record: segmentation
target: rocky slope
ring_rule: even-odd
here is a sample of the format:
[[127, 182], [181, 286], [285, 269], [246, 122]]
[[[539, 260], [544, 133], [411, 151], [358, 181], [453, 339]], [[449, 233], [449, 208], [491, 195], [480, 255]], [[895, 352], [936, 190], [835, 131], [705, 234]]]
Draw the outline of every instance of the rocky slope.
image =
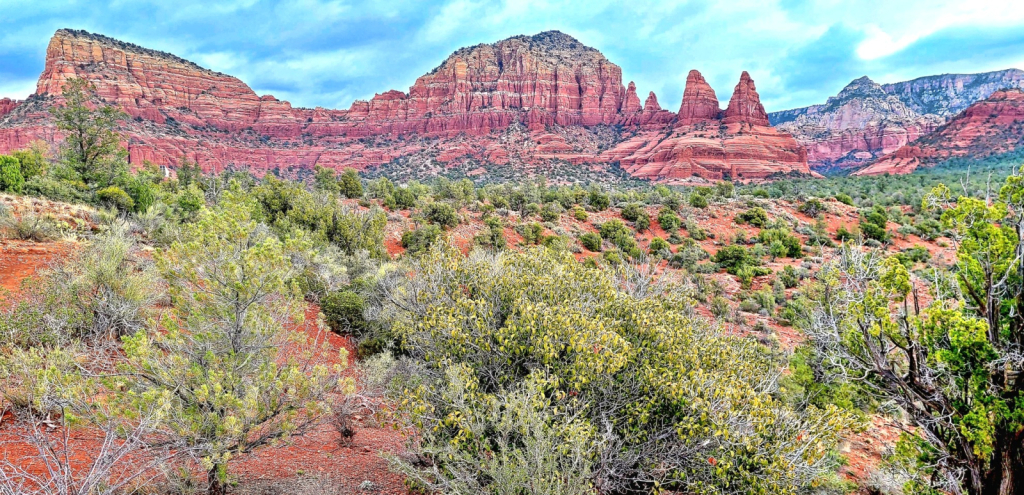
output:
[[859, 175], [876, 175], [886, 173], [908, 173], [920, 166], [928, 166], [944, 159], [967, 156], [975, 158], [982, 158], [1022, 149], [1024, 145], [1024, 92], [1020, 89], [1010, 89], [995, 92], [987, 98], [975, 103], [933, 132], [883, 157], [854, 174]]
[[[467, 160], [510, 166], [531, 166], [551, 160], [608, 169], [617, 161], [638, 178], [666, 181], [681, 180], [695, 175], [713, 180], [727, 176], [757, 179], [780, 173], [807, 172], [806, 156], [792, 137], [771, 128], [750, 76], [744, 72], [725, 112], [720, 111], [714, 92], [695, 70], [690, 75], [679, 115], [662, 109], [652, 91], [641, 106], [634, 83], [623, 87], [621, 69], [595, 50], [556, 30], [460, 49], [431, 72], [419, 78], [407, 93], [391, 90], [342, 110], [293, 108], [288, 102], [257, 94], [239, 79], [209, 70], [175, 56], [81, 31], [59, 30], [51, 40], [36, 94], [5, 114], [0, 103], [0, 153], [25, 146], [33, 139], [58, 139], [46, 108], [61, 103], [61, 90], [71, 77], [91, 80], [102, 100], [120, 107], [131, 117], [124, 129], [131, 162], [175, 165], [183, 156], [215, 171], [230, 166], [249, 168], [260, 174], [275, 169], [308, 168], [317, 165], [363, 169], [417, 155], [443, 167]], [[512, 142], [505, 138], [510, 127], [524, 128], [529, 136]], [[598, 138], [614, 127], [614, 139]], [[665, 152], [666, 143], [675, 143], [677, 149]]]
[[1011, 69], [1002, 71], [979, 74], [950, 74], [924, 77], [899, 83], [880, 85], [866, 77], [855, 80], [824, 104], [772, 113], [768, 116], [772, 124], [791, 134], [807, 148], [810, 165], [816, 169], [860, 167], [929, 133], [975, 102], [986, 98], [1001, 88], [1024, 88], [1024, 71]]

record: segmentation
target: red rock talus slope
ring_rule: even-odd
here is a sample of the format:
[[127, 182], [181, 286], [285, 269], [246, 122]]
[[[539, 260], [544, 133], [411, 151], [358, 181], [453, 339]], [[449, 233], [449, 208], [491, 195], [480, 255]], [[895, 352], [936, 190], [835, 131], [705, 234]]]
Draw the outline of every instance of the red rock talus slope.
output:
[[981, 74], [949, 74], [924, 77], [899, 83], [879, 85], [865, 76], [853, 81], [824, 104], [773, 113], [769, 115], [771, 122], [785, 132], [793, 134], [798, 141], [807, 147], [811, 168], [857, 168], [894, 151], [922, 136], [926, 135], [975, 102], [984, 99], [999, 89], [1024, 87], [1024, 71], [1011, 69]]
[[[47, 109], [61, 103], [60, 92], [70, 77], [91, 80], [100, 99], [123, 108], [131, 117], [124, 129], [131, 162], [175, 165], [184, 156], [211, 171], [234, 165], [261, 173], [275, 169], [351, 166], [361, 170], [413, 155], [444, 164], [471, 159], [500, 165], [531, 166], [551, 160], [608, 168], [617, 160], [638, 177], [668, 181], [692, 176], [762, 178], [776, 173], [807, 172], [806, 160], [793, 139], [770, 128], [751, 78], [744, 73], [723, 115], [713, 92], [697, 71], [692, 72], [682, 104], [683, 118], [662, 109], [651, 92], [642, 107], [634, 84], [623, 87], [620, 68], [595, 50], [562, 33], [553, 31], [460, 49], [430, 73], [419, 78], [407, 93], [393, 90], [378, 94], [369, 101], [355, 101], [349, 110], [295, 108], [271, 96], [259, 96], [239, 79], [208, 70], [175, 56], [81, 31], [59, 30], [51, 40], [35, 95], [0, 116], [0, 153], [25, 146], [33, 139], [59, 139]], [[529, 137], [512, 142], [506, 136], [512, 127], [525, 128]], [[620, 128], [610, 142], [602, 137], [609, 126]], [[676, 143], [676, 150], [654, 149], [654, 143]]]
[[968, 156], [981, 158], [1017, 150], [1024, 146], [1024, 91], [1017, 88], [995, 92], [989, 97], [972, 105], [934, 132], [898, 149], [893, 153], [854, 173], [858, 175], [874, 175], [886, 173], [908, 173], [920, 166], [928, 166], [947, 158]]

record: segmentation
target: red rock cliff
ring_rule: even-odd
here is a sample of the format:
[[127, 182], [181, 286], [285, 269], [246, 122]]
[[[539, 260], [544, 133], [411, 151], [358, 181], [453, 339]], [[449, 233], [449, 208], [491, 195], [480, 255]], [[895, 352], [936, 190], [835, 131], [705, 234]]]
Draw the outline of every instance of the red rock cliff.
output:
[[[368, 101], [355, 101], [349, 110], [301, 109], [270, 96], [259, 96], [239, 79], [212, 71], [172, 55], [80, 31], [60, 30], [51, 39], [36, 96], [0, 122], [0, 152], [23, 146], [33, 139], [57, 139], [47, 108], [60, 102], [60, 93], [69, 78], [84, 78], [95, 84], [99, 98], [119, 106], [133, 117], [124, 130], [131, 162], [175, 165], [183, 155], [214, 171], [228, 166], [247, 167], [258, 173], [279, 168], [323, 166], [366, 168], [416, 154], [443, 163], [467, 159], [531, 168], [548, 160], [606, 168], [613, 162], [629, 163], [638, 177], [669, 181], [694, 176], [710, 178], [762, 178], [777, 172], [806, 171], [806, 160], [791, 137], [768, 128], [752, 81], [745, 72], [727, 111], [728, 130], [715, 129], [715, 136], [696, 128], [678, 131], [671, 126], [676, 123], [719, 122], [718, 98], [696, 70], [689, 75], [680, 115], [661, 109], [653, 92], [641, 107], [635, 84], [623, 87], [621, 69], [598, 52], [567, 35], [553, 31], [460, 49], [405, 92], [393, 90], [378, 94]], [[525, 128], [530, 136], [514, 143], [502, 135], [512, 128]], [[636, 138], [651, 145], [667, 142], [652, 155], [646, 144], [633, 149]], [[692, 157], [716, 156], [714, 163]]]

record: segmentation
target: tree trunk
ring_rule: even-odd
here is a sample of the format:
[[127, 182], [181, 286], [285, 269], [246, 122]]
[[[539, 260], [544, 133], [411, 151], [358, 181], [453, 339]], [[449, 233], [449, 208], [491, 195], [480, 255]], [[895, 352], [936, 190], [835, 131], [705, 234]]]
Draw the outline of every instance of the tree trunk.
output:
[[1024, 476], [1024, 446], [1021, 445], [1019, 435], [1009, 434], [1010, 440], [1004, 448], [1000, 459], [1002, 474], [1002, 478], [1000, 481], [998, 495], [1020, 495], [1024, 494], [1024, 485], [1019, 478]]
[[1004, 430], [999, 432], [999, 437], [991, 461], [991, 465], [986, 474], [984, 481], [983, 495], [1024, 495], [1024, 484], [1021, 480], [1024, 475], [1024, 448], [1021, 444], [1021, 439], [1019, 435]]
[[208, 473], [208, 495], [227, 495], [227, 488], [226, 484], [222, 482], [220, 475], [221, 469], [221, 465], [214, 465]]

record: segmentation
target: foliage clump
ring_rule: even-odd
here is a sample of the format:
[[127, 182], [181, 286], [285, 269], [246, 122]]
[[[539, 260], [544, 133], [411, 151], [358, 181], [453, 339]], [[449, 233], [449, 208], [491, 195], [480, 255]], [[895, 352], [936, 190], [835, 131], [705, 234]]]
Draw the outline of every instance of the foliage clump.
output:
[[[582, 493], [664, 489], [697, 492], [794, 492], [811, 487], [830, 469], [830, 454], [851, 418], [832, 406], [798, 413], [771, 396], [780, 365], [762, 346], [712, 331], [690, 316], [685, 302], [661, 292], [643, 297], [617, 284], [615, 274], [582, 265], [567, 253], [543, 249], [464, 256], [454, 249], [439, 244], [413, 266], [417, 278], [394, 281], [405, 288], [386, 291], [393, 297], [380, 312], [416, 371], [407, 377], [402, 408], [421, 433], [420, 453], [427, 463], [394, 462], [420, 488], [451, 493], [517, 493], [529, 489], [549, 493]], [[636, 270], [625, 264], [619, 270]]]

